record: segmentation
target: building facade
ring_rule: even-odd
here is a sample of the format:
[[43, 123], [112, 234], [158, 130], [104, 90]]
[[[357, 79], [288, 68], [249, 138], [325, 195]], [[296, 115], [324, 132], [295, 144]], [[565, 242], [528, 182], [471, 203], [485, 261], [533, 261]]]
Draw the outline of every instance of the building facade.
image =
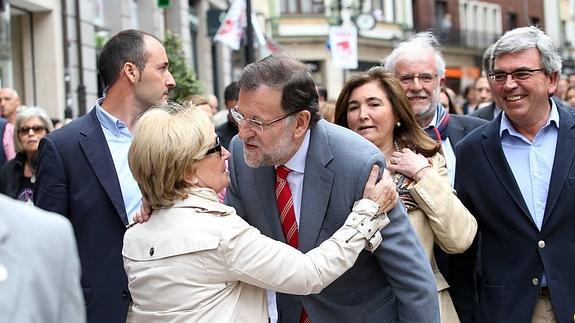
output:
[[[394, 44], [417, 32], [431, 30], [441, 41], [447, 66], [447, 85], [458, 92], [480, 75], [481, 58], [483, 51], [503, 33], [514, 27], [537, 24], [546, 30], [562, 47], [567, 72], [575, 71], [575, 0], [284, 0], [251, 0], [253, 13], [266, 35], [286, 53], [307, 63], [317, 83], [327, 87], [329, 99], [335, 99], [348, 76], [379, 64], [391, 51]], [[181, 36], [186, 59], [204, 85], [204, 94], [215, 94], [221, 99], [225, 87], [230, 81], [236, 79], [245, 63], [243, 50], [236, 52], [219, 43], [214, 43], [213, 36], [231, 0], [12, 0], [0, 1], [4, 6], [0, 14], [0, 85], [15, 88], [21, 95], [23, 104], [42, 106], [54, 117], [61, 118], [66, 114], [76, 117], [89, 111], [103, 90], [99, 84], [96, 66], [98, 52], [108, 38], [123, 29], [135, 28], [150, 32], [162, 40], [168, 30]], [[334, 67], [328, 44], [330, 26], [340, 25], [345, 22], [354, 23], [358, 26], [358, 68], [344, 69]], [[158, 7], [168, 2], [168, 7]]]
[[9, 4], [5, 4], [0, 25], [0, 81], [2, 86], [13, 87], [21, 94], [23, 105], [35, 105], [45, 108], [53, 118], [62, 118], [66, 115], [77, 117], [89, 111], [98, 97], [102, 95], [103, 89], [99, 83], [96, 66], [98, 51], [109, 37], [122, 30], [132, 28], [143, 30], [163, 39], [168, 30], [181, 36], [186, 59], [196, 73], [198, 79], [202, 81], [205, 94], [215, 94], [222, 98], [223, 89], [233, 78], [233, 52], [221, 44], [214, 44], [208, 32], [208, 12], [225, 10], [229, 3], [224, 0], [171, 0], [166, 8], [158, 7], [166, 1], [108, 0], [11, 0]]

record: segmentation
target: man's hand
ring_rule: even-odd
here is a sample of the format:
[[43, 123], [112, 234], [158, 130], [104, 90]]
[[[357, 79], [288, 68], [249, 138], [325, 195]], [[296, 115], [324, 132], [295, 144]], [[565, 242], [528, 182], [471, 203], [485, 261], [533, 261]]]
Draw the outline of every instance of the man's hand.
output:
[[377, 179], [379, 171], [379, 166], [374, 165], [365, 186], [364, 190], [363, 197], [372, 200], [380, 205], [379, 212], [387, 212], [395, 207], [398, 199], [398, 196], [395, 185], [387, 169], [384, 169], [381, 179], [377, 183]]
[[140, 208], [135, 214], [133, 217], [133, 222], [136, 223], [144, 223], [148, 221], [151, 215], [153, 210], [147, 201], [143, 197], [142, 200], [142, 204]]

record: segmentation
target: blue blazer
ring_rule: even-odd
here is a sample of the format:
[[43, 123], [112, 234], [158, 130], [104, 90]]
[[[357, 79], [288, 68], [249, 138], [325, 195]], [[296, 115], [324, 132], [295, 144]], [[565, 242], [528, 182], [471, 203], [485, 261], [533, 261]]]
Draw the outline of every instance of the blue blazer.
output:
[[461, 200], [477, 218], [481, 234], [481, 278], [479, 312], [479, 322], [530, 322], [540, 286], [540, 278], [545, 270], [554, 310], [560, 322], [571, 322], [575, 313], [575, 198], [575, 111], [558, 106], [560, 121], [555, 157], [541, 232], [537, 228], [530, 215], [511, 170], [515, 166], [508, 164], [502, 149], [499, 132], [501, 115], [489, 123], [471, 133], [459, 144], [457, 152], [456, 189]]
[[127, 279], [123, 267], [123, 259], [121, 253], [124, 233], [126, 229], [127, 219], [122, 194], [110, 151], [94, 109], [90, 113], [51, 133], [40, 141], [36, 183], [34, 191], [34, 201], [35, 205], [46, 210], [58, 213], [68, 218], [73, 226], [77, 242], [82, 271], [81, 281], [85, 299], [88, 322], [98, 323], [105, 322], [125, 322], [130, 298], [127, 286]]
[[[362, 252], [352, 268], [317, 295], [301, 296], [278, 294], [279, 322], [298, 322], [303, 304], [312, 322], [390, 322], [397, 320], [404, 322], [438, 322], [439, 318], [436, 286], [429, 262], [409, 221], [404, 207], [400, 204], [388, 214], [392, 222], [382, 231], [383, 241], [374, 253]], [[362, 197], [365, 182], [374, 163], [383, 164], [383, 156], [377, 147], [350, 130], [321, 120], [311, 128], [310, 141], [306, 159], [299, 229], [299, 250], [305, 253], [327, 239], [345, 222], [354, 202]], [[229, 163], [231, 182], [226, 195], [226, 203], [236, 208], [239, 215], [266, 235], [274, 239], [285, 242], [280, 222], [274, 193], [275, 171], [273, 166], [252, 168], [244, 163], [242, 141], [236, 136], [230, 145], [232, 157]]]

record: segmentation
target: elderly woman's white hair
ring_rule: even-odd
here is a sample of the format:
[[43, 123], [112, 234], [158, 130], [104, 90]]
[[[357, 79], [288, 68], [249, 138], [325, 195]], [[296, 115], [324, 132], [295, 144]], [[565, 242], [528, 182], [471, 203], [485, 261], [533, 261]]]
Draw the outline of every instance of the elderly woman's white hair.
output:
[[36, 117], [40, 119], [43, 125], [46, 129], [47, 133], [53, 131], [53, 125], [51, 120], [45, 110], [39, 107], [33, 106], [28, 107], [20, 107], [18, 110], [16, 120], [14, 126], [15, 135], [14, 136], [14, 143], [15, 149], [17, 153], [23, 153], [23, 147], [20, 141], [20, 136], [16, 134], [24, 122], [32, 118]]

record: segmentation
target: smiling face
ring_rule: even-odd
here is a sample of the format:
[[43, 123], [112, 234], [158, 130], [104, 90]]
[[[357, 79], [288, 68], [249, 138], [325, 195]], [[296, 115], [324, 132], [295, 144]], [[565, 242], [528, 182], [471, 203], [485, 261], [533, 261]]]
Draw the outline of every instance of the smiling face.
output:
[[164, 103], [168, 100], [168, 93], [171, 88], [175, 87], [175, 81], [172, 75], [168, 69], [169, 65], [167, 55], [163, 46], [159, 41], [149, 36], [145, 36], [144, 40], [146, 51], [148, 55], [148, 60], [143, 70], [138, 69], [140, 74], [135, 89], [137, 98], [143, 107], [148, 108], [152, 106]]
[[435, 109], [439, 101], [439, 96], [441, 88], [445, 80], [443, 76], [438, 75], [436, 59], [433, 51], [429, 50], [419, 55], [409, 55], [398, 59], [395, 65], [395, 76], [399, 78], [403, 75], [409, 75], [407, 74], [418, 75], [424, 73], [435, 75], [433, 81], [423, 84], [419, 78], [416, 78], [409, 84], [400, 83], [407, 96], [420, 126], [424, 127], [428, 125], [435, 114]]
[[380, 87], [377, 82], [373, 81], [357, 87], [351, 93], [347, 105], [347, 120], [349, 128], [358, 133], [376, 145], [382, 151], [387, 147], [391, 146], [393, 139], [393, 131], [397, 120], [390, 102], [386, 94]]
[[20, 126], [17, 130], [18, 134], [18, 138], [22, 146], [23, 152], [29, 157], [33, 156], [37, 152], [39, 143], [42, 138], [47, 134], [47, 130], [42, 121], [39, 117], [32, 117], [23, 121]]
[[[543, 71], [536, 71], [528, 78], [524, 80], [514, 80], [509, 74], [504, 83], [494, 83], [494, 94], [497, 98], [497, 102], [504, 111], [515, 127], [519, 132], [538, 130], [542, 125], [546, 123], [550, 109], [549, 96], [554, 93], [557, 85], [558, 74], [554, 73], [550, 75], [546, 75]], [[514, 53], [510, 53], [499, 56], [495, 59], [493, 72], [504, 72], [508, 73], [519, 70], [533, 70], [541, 68], [541, 57], [537, 49], [533, 48]]]

